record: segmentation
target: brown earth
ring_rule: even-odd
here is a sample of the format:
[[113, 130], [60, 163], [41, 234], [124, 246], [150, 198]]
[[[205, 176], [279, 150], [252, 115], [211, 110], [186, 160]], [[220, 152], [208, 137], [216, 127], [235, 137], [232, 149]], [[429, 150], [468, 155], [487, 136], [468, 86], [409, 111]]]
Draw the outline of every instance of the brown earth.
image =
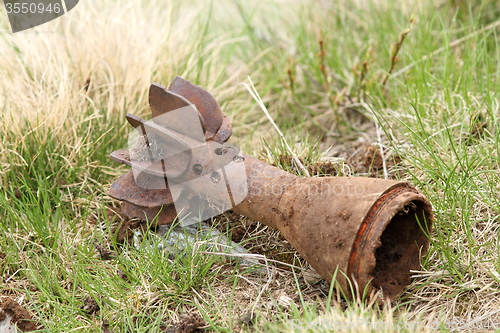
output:
[[204, 329], [201, 328], [205, 325], [205, 322], [199, 314], [184, 314], [180, 316], [180, 317], [178, 322], [166, 329], [165, 333], [191, 333], [200, 332]]
[[11, 298], [4, 298], [0, 305], [0, 322], [6, 318], [6, 314], [9, 314], [12, 318], [10, 322], [16, 324], [19, 329], [23, 332], [29, 332], [37, 330], [37, 325], [28, 311], [23, 307]]

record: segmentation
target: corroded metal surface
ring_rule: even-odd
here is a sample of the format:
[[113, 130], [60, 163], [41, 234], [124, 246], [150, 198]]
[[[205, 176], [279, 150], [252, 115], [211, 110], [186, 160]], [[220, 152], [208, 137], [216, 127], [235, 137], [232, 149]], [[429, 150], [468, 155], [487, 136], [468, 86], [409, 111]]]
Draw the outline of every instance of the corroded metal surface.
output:
[[176, 197], [177, 197], [181, 194], [177, 192], [173, 198], [170, 188], [156, 190], [146, 189], [137, 185], [133, 175], [133, 171], [130, 170], [113, 182], [110, 188], [109, 193], [110, 196], [119, 200], [129, 202], [135, 205], [143, 207], [151, 208], [171, 205]]
[[[207, 91], [181, 78], [176, 78], [167, 89], [154, 83], [150, 89], [150, 103], [155, 123], [147, 122], [133, 115], [127, 115], [127, 120], [141, 134], [132, 151], [116, 151], [111, 154], [112, 159], [133, 167], [134, 172], [130, 171], [116, 180], [111, 187], [109, 195], [123, 201], [122, 214], [150, 221], [156, 219], [156, 224], [169, 224], [177, 217], [182, 217], [188, 209], [196, 210], [202, 198], [210, 198], [210, 217], [233, 207], [234, 211], [277, 229], [325, 280], [330, 281], [337, 270], [337, 285], [350, 298], [349, 285], [356, 285], [359, 293], [365, 290], [382, 291], [385, 298], [395, 299], [411, 281], [411, 271], [420, 268], [420, 255], [425, 254], [429, 245], [428, 235], [432, 227], [432, 207], [425, 197], [407, 182], [370, 178], [342, 177], [300, 178], [249, 156], [242, 155], [236, 147], [224, 143], [231, 135], [231, 122], [221, 111], [217, 102]], [[167, 117], [180, 110], [193, 117], [184, 119], [189, 124], [184, 126], [182, 117]], [[144, 152], [137, 160], [137, 151]], [[146, 138], [146, 131], [153, 136]]]
[[[154, 121], [158, 123], [158, 125], [168, 128], [184, 129], [187, 131], [181, 134], [188, 134], [193, 130], [189, 128], [189, 124], [184, 123], [181, 118], [170, 118], [168, 122], [162, 122], [162, 115], [168, 112], [184, 108], [191, 108], [196, 109], [196, 106], [184, 97], [172, 91], [167, 90], [165, 87], [157, 84], [152, 84], [149, 91], [149, 102]], [[199, 115], [199, 119], [202, 125], [203, 132], [206, 132], [205, 121], [201, 114], [197, 111]], [[182, 122], [182, 124], [176, 123], [171, 122]]]
[[230, 120], [226, 115], [224, 115], [221, 126], [217, 132], [212, 139], [212, 140], [221, 144], [225, 142], [231, 137], [232, 133], [232, 128]]
[[[429, 202], [406, 182], [368, 178], [336, 177], [325, 177], [321, 178], [300, 178], [292, 181], [272, 183], [273, 188], [261, 189], [257, 195], [253, 196], [254, 191], [249, 191], [248, 198], [234, 209], [237, 213], [258, 217], [264, 214], [270, 221], [260, 218], [267, 224], [279, 230], [290, 243], [311, 265], [322, 277], [329, 281], [337, 268], [358, 284], [360, 289], [383, 290], [385, 297], [393, 299], [399, 295], [410, 282], [410, 271], [420, 269], [419, 256], [426, 253], [429, 243], [425, 233], [420, 227], [420, 223], [427, 231], [431, 229], [432, 212]], [[337, 282], [345, 292], [349, 290], [349, 283], [343, 274], [337, 274]], [[261, 200], [265, 191], [273, 196], [268, 205], [266, 200]], [[413, 211], [404, 211], [408, 205], [416, 207]], [[415, 218], [416, 213], [421, 223]], [[282, 190], [278, 185], [283, 184]]]
[[179, 77], [176, 77], [170, 85], [168, 90], [184, 97], [191, 103], [194, 104], [204, 120], [206, 128], [205, 137], [207, 140], [211, 139], [215, 136], [222, 124], [224, 115], [220, 109], [219, 105], [213, 96], [207, 91], [198, 86], [197, 86], [186, 80]]
[[[432, 215], [431, 211], [432, 207], [425, 197], [417, 192], [413, 187], [406, 183], [397, 183], [385, 191], [377, 200], [365, 217], [357, 234], [349, 259], [348, 274], [358, 281], [362, 285], [368, 284], [371, 279], [371, 284], [384, 290], [384, 295], [392, 299], [399, 295], [411, 282], [411, 270], [420, 270], [420, 255], [425, 255], [429, 244], [428, 235], [431, 229]], [[423, 226], [426, 232], [421, 231]]]
[[126, 201], [123, 201], [120, 212], [131, 219], [138, 219], [144, 221], [155, 221], [155, 225], [168, 225], [172, 223], [175, 219], [177, 217], [177, 213], [173, 205], [165, 206], [151, 207], [151, 208], [139, 206]]

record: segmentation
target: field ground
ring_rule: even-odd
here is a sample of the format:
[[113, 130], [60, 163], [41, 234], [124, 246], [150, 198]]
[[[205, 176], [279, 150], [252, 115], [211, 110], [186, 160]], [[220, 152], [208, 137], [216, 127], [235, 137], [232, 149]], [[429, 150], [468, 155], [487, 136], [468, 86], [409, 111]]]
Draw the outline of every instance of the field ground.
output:
[[[500, 122], [499, 99], [500, 49], [500, 5], [494, 0], [391, 1], [387, 0], [330, 1], [326, 0], [216, 1], [92, 1], [81, 1], [75, 9], [59, 19], [25, 32], [11, 34], [4, 8], [0, 9], [0, 231], [0, 298], [13, 298], [32, 315], [41, 332], [190, 332], [196, 329], [217, 332], [324, 332], [333, 330], [359, 332], [493, 331], [500, 328], [500, 165]], [[390, 304], [378, 305], [363, 299], [346, 302], [322, 280], [316, 278], [304, 262], [277, 233], [256, 222], [228, 213], [215, 219], [214, 226], [231, 234], [252, 252], [273, 259], [262, 273], [247, 271], [228, 256], [209, 254], [208, 241], [202, 239], [174, 255], [154, 249], [159, 236], [147, 229], [138, 240], [119, 243], [115, 234], [120, 204], [106, 195], [112, 181], [128, 169], [109, 160], [109, 152], [126, 146], [129, 129], [124, 117], [127, 111], [147, 118], [149, 112], [147, 93], [151, 82], [167, 85], [176, 76], [181, 76], [210, 91], [233, 121], [233, 139], [244, 152], [295, 173], [300, 173], [276, 132], [243, 85], [251, 80], [294, 152], [312, 173], [409, 180], [431, 200], [436, 218], [429, 253], [422, 260], [423, 266], [403, 295]], [[301, 267], [293, 270], [283, 262]]]

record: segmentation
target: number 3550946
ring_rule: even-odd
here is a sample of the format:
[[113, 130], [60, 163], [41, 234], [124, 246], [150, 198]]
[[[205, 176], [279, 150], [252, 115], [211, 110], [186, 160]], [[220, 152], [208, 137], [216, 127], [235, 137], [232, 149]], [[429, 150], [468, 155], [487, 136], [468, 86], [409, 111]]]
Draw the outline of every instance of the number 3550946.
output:
[[56, 14], [60, 13], [62, 9], [60, 3], [56, 3], [54, 4], [50, 3], [46, 5], [43, 3], [12, 3], [6, 2], [5, 5], [8, 13], [15, 13], [13, 14], [22, 13], [26, 14], [29, 13], [56, 13]]

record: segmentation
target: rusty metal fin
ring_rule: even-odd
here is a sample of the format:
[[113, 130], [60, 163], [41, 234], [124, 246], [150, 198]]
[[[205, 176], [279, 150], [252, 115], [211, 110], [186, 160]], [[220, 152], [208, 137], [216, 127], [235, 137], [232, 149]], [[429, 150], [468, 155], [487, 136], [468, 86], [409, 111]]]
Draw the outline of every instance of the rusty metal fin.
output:
[[189, 81], [179, 77], [176, 77], [169, 86], [168, 91], [175, 93], [182, 96], [190, 102], [194, 104], [205, 121], [206, 129], [205, 136], [206, 140], [211, 139], [215, 136], [222, 124], [223, 120], [223, 114], [218, 103], [215, 99], [209, 92], [202, 88], [193, 84]]
[[150, 86], [149, 93], [149, 103], [152, 113], [153, 121], [157, 123], [161, 126], [175, 130], [188, 136], [192, 130], [189, 125], [184, 122], [182, 118], [165, 116], [167, 113], [184, 108], [192, 108], [193, 110], [197, 114], [201, 124], [203, 135], [206, 131], [206, 127], [204, 118], [197, 109], [198, 108], [184, 97], [174, 92], [168, 90], [161, 85], [154, 83]]

